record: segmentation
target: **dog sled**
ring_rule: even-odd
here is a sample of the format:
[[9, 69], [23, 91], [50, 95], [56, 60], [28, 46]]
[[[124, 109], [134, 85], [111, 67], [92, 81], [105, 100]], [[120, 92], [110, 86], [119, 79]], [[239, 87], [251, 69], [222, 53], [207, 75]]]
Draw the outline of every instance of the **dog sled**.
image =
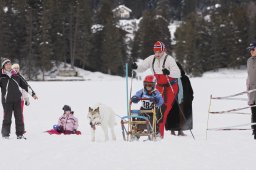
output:
[[[139, 140], [140, 137], [144, 136], [148, 137], [148, 140], [152, 141], [156, 141], [157, 129], [157, 128], [156, 107], [154, 105], [151, 110], [135, 110], [131, 109], [132, 102], [131, 104], [130, 102], [130, 108], [127, 116], [125, 116], [121, 117], [121, 123], [122, 133], [124, 141], [130, 141]], [[142, 99], [138, 99], [141, 101], [150, 100], [147, 98], [140, 98]]]

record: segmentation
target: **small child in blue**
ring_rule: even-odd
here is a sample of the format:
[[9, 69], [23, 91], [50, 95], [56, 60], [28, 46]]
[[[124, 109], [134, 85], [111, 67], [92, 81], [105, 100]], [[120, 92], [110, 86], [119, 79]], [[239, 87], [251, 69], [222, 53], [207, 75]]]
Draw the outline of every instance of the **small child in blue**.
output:
[[[144, 88], [140, 90], [131, 98], [131, 102], [136, 103], [138, 103], [141, 99], [142, 103], [141, 110], [149, 110], [153, 109], [154, 105], [156, 106], [156, 117], [159, 117], [159, 119], [157, 120], [160, 120], [162, 116], [160, 107], [162, 106], [164, 102], [161, 94], [156, 88], [155, 90], [156, 83], [156, 79], [153, 75], [150, 75], [146, 76], [143, 82]], [[144, 113], [139, 115], [144, 116], [145, 116], [149, 118], [151, 124], [153, 123], [153, 119], [152, 114], [151, 114]], [[146, 130], [146, 125], [140, 124], [138, 124], [137, 127], [138, 131], [143, 131], [145, 128]], [[156, 128], [157, 134], [159, 131], [159, 121], [158, 121], [156, 123]], [[141, 120], [143, 119], [137, 118], [132, 118], [135, 120]], [[138, 141], [139, 137], [139, 136], [136, 136]], [[144, 99], [150, 99], [148, 100], [142, 100]]]
[[162, 106], [163, 102], [164, 103], [161, 93], [156, 89], [155, 88], [156, 83], [156, 79], [153, 75], [149, 75], [147, 76], [146, 76], [143, 82], [144, 88], [140, 90], [131, 98], [131, 102], [136, 103], [138, 103], [139, 102], [141, 98], [145, 98], [150, 100], [141, 100], [142, 102], [141, 110], [150, 110], [152, 109], [154, 104], [158, 107]]

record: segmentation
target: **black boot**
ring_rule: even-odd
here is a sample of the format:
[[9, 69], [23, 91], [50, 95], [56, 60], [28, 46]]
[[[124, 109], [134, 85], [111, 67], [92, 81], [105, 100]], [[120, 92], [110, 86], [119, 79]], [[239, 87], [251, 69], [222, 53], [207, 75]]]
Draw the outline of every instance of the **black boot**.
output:
[[178, 131], [178, 136], [186, 136], [186, 134], [181, 130]]
[[27, 138], [22, 135], [20, 135], [16, 137], [18, 138], [16, 139], [22, 139], [26, 140]]

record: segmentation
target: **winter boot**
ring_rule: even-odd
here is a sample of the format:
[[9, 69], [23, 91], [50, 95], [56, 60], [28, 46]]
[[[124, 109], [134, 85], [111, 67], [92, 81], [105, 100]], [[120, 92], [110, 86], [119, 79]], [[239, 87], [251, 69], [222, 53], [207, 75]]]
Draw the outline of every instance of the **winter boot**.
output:
[[9, 136], [2, 136], [3, 139], [9, 139]]
[[156, 141], [159, 141], [163, 139], [160, 134], [161, 133], [157, 133], [156, 136]]
[[22, 139], [26, 140], [27, 138], [22, 135], [20, 135], [16, 137], [18, 138], [16, 139]]
[[178, 131], [178, 136], [186, 136], [186, 134], [183, 134], [185, 133], [181, 130]]
[[256, 138], [256, 130], [254, 128], [252, 134], [254, 137], [255, 140]]
[[176, 135], [174, 130], [171, 130], [171, 135], [175, 135], [174, 136]]

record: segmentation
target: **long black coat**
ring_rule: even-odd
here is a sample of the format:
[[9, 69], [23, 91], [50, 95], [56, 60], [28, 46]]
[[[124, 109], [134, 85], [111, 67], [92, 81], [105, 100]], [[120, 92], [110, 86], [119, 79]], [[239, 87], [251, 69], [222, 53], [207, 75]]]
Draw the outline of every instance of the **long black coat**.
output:
[[[169, 113], [167, 119], [165, 126], [165, 129], [168, 130], [189, 130], [193, 128], [193, 124], [192, 107], [192, 102], [194, 97], [193, 94], [193, 90], [189, 79], [188, 76], [186, 76], [184, 71], [180, 65], [181, 64], [177, 63], [181, 71], [181, 80], [183, 87], [183, 102], [179, 105], [177, 100], [174, 101], [172, 108]], [[181, 112], [182, 109], [183, 114]]]

